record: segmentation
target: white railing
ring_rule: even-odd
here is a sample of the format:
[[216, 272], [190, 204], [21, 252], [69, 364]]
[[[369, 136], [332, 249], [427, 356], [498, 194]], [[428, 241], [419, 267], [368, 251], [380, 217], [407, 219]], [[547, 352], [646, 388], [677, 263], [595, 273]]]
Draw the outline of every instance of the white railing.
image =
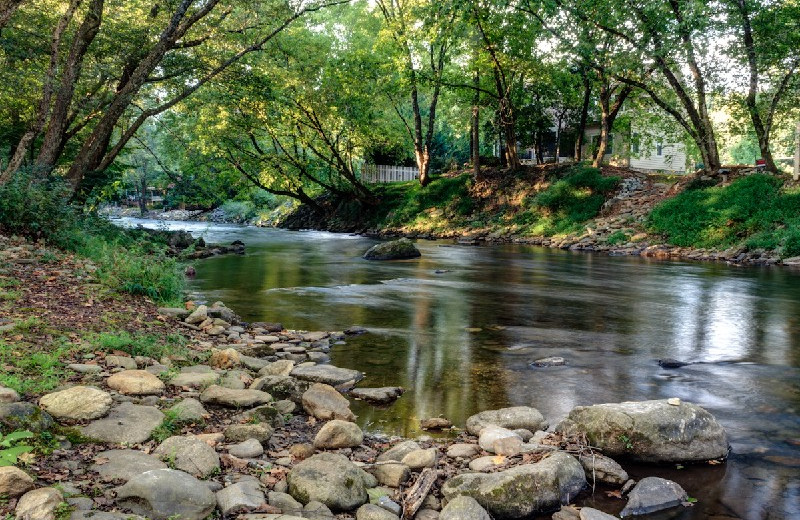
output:
[[362, 181], [369, 183], [382, 183], [403, 182], [412, 181], [418, 178], [418, 168], [414, 167], [397, 166], [389, 165], [375, 165], [365, 164], [362, 168]]

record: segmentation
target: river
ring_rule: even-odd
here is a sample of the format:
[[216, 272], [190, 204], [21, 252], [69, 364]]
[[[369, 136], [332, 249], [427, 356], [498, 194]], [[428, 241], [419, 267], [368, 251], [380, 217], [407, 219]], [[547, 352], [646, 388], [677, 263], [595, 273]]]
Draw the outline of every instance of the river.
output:
[[[481, 410], [514, 405], [536, 406], [553, 426], [576, 405], [676, 397], [699, 404], [713, 413], [727, 429], [733, 451], [727, 464], [716, 466], [663, 467], [625, 466], [634, 479], [656, 474], [680, 482], [699, 502], [670, 519], [800, 519], [800, 271], [780, 268], [741, 268], [709, 263], [672, 262], [567, 252], [523, 245], [459, 246], [446, 241], [419, 241], [420, 260], [372, 263], [359, 258], [375, 239], [311, 231], [299, 232], [215, 224], [129, 220], [125, 222], [187, 230], [209, 242], [228, 243], [239, 238], [247, 244], [246, 256], [230, 255], [194, 262], [198, 274], [189, 286], [199, 300], [221, 300], [248, 321], [281, 321], [287, 329], [340, 330], [352, 325], [366, 326], [369, 333], [349, 339], [332, 350], [332, 364], [366, 372], [362, 386], [403, 386], [407, 391], [394, 405], [384, 409], [353, 402], [362, 428], [406, 436], [418, 435], [418, 419], [441, 415], [462, 426], [469, 415]], [[623, 502], [596, 494], [585, 503], [618, 513]], [[566, 367], [531, 368], [529, 362], [547, 356], [563, 356]], [[680, 369], [662, 369], [656, 361], [667, 357], [693, 363]]]

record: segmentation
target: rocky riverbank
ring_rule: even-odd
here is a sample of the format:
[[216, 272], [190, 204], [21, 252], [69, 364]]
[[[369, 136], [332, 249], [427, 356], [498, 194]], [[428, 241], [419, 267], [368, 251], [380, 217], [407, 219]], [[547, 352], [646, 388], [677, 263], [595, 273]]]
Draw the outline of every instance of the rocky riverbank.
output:
[[[4, 433], [31, 430], [33, 453], [20, 455], [17, 465], [0, 468], [0, 513], [27, 520], [62, 518], [83, 519], [168, 518], [333, 519], [512, 519], [551, 514], [555, 520], [606, 519], [692, 505], [692, 490], [653, 476], [634, 482], [616, 461], [720, 463], [727, 457], [728, 441], [718, 422], [702, 408], [676, 399], [579, 407], [558, 423], [550, 425], [535, 408], [523, 406], [482, 412], [453, 427], [443, 418], [425, 419], [425, 427], [447, 431], [445, 437], [387, 438], [359, 428], [349, 402], [355, 398], [385, 406], [402, 397], [402, 388], [361, 388], [362, 372], [329, 365], [328, 351], [364, 330], [356, 327], [339, 332], [295, 331], [276, 323], [243, 323], [222, 303], [158, 309], [141, 299], [127, 300], [92, 298], [70, 260], [56, 264], [13, 261], [3, 275], [27, 281], [17, 302], [21, 309], [35, 301], [50, 302], [38, 314], [49, 323], [47, 330], [12, 327], [3, 330], [4, 349], [26, 356], [56, 330], [79, 320], [83, 328], [103, 330], [123, 307], [132, 320], [123, 324], [133, 335], [138, 326], [164, 340], [179, 332], [186, 342], [180, 351], [126, 351], [122, 344], [72, 332], [75, 348], [62, 351], [53, 388], [31, 386], [23, 395], [9, 388], [0, 389], [0, 422]], [[617, 505], [605, 511], [571, 505], [594, 492], [618, 495]], [[72, 296], [57, 301], [56, 276], [77, 290]], [[20, 371], [22, 357], [4, 358], [4, 370]]]

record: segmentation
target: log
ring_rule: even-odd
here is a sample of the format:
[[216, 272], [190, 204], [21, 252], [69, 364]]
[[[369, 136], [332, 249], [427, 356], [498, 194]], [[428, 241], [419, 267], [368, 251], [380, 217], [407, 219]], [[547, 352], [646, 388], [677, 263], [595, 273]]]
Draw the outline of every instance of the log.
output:
[[408, 520], [412, 519], [420, 508], [439, 476], [439, 472], [432, 468], [425, 468], [422, 472], [411, 488], [407, 492], [403, 501], [403, 511], [402, 520]]

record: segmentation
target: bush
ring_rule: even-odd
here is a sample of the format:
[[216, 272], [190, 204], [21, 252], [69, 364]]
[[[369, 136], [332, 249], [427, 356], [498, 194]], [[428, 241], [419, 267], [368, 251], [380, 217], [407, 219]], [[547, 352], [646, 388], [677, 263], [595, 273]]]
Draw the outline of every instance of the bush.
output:
[[545, 218], [543, 231], [547, 234], [574, 230], [578, 225], [596, 216], [605, 202], [607, 195], [615, 189], [619, 182], [619, 177], [602, 177], [599, 169], [582, 166], [577, 166], [569, 170], [565, 177], [556, 181], [534, 198], [533, 203], [534, 207], [539, 209]]
[[124, 230], [99, 217], [83, 214], [69, 203], [70, 188], [58, 179], [38, 180], [25, 172], [17, 173], [8, 183], [0, 186], [0, 231], [23, 236], [36, 240], [42, 239], [54, 246], [91, 259], [97, 266], [96, 275], [101, 282], [113, 289], [147, 296], [160, 302], [170, 302], [181, 299], [184, 279], [176, 261], [165, 256], [166, 245], [164, 237], [139, 230]]
[[783, 180], [777, 177], [759, 174], [738, 179], [726, 187], [700, 188], [684, 192], [658, 205], [649, 216], [648, 224], [651, 230], [664, 235], [670, 243], [680, 246], [711, 248], [725, 248], [740, 244], [752, 249], [776, 249], [784, 257], [800, 255], [800, 192], [785, 192], [781, 190]]

